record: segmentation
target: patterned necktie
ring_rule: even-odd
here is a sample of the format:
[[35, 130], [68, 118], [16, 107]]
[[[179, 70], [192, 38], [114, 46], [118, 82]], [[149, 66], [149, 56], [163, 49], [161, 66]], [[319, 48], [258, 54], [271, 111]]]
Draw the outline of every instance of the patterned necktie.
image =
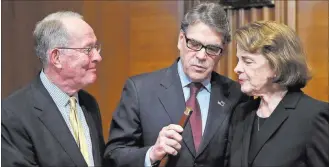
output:
[[199, 146], [201, 142], [202, 136], [202, 123], [200, 107], [198, 102], [197, 97], [196, 99], [197, 94], [202, 86], [202, 84], [200, 83], [193, 83], [193, 82], [189, 85], [190, 89], [190, 96], [188, 100], [186, 102], [186, 106], [192, 108], [193, 111], [189, 121], [191, 126], [193, 137], [194, 142], [195, 150], [198, 151]]
[[84, 137], [84, 132], [81, 123], [78, 118], [76, 104], [76, 98], [74, 97], [70, 97], [70, 113], [69, 117], [71, 126], [72, 126], [73, 134], [75, 140], [87, 164], [89, 165], [89, 161], [88, 148], [85, 136]]

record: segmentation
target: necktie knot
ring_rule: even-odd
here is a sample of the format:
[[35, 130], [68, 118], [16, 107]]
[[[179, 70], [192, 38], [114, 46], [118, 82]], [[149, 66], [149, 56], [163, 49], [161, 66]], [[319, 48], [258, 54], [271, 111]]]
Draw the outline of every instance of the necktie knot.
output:
[[202, 86], [202, 84], [198, 82], [193, 82], [191, 83], [190, 84], [190, 94], [196, 96], [196, 95], [200, 90]]
[[76, 107], [76, 99], [73, 95], [73, 97], [70, 97], [69, 102], [70, 100], [70, 105], [71, 109], [75, 109]]

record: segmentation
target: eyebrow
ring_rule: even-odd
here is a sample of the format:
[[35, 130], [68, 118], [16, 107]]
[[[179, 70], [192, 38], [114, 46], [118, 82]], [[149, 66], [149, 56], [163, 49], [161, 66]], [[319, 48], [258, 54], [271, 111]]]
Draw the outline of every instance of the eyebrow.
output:
[[86, 47], [91, 47], [95, 45], [99, 44], [97, 40], [94, 44], [94, 42], [89, 42], [84, 45]]
[[242, 55], [241, 58], [242, 59], [244, 60], [249, 59], [253, 61], [255, 60], [251, 57], [250, 56], [246, 56]]
[[204, 44], [201, 42], [192, 38], [189, 38], [189, 39], [199, 43], [206, 46], [215, 47], [222, 48], [222, 46], [221, 45], [213, 44]]

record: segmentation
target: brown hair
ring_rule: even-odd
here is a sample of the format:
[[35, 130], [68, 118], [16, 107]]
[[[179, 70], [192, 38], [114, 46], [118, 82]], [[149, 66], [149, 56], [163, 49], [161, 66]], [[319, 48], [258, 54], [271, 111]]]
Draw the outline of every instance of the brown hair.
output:
[[311, 79], [309, 68], [307, 64], [304, 51], [301, 43], [299, 38], [293, 29], [283, 24], [277, 23], [273, 21], [258, 21], [249, 24], [238, 29], [235, 34], [237, 45], [243, 50], [250, 53], [257, 53], [262, 55], [269, 61], [270, 65], [275, 72], [276, 76], [273, 81], [285, 87], [290, 88], [302, 88], [306, 86], [308, 80]]

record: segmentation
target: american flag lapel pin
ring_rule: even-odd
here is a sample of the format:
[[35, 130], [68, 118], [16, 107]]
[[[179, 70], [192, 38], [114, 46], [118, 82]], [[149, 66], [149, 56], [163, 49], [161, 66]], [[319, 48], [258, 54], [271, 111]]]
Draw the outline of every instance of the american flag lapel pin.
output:
[[222, 106], [226, 105], [224, 104], [226, 103], [222, 101], [218, 101], [218, 104]]

